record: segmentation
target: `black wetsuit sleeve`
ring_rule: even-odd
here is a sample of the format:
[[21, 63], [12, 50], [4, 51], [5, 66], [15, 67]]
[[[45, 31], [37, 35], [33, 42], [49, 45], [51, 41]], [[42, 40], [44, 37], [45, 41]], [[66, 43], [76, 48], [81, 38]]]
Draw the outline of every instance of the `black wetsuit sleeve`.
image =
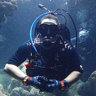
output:
[[13, 56], [9, 59], [7, 63], [9, 64], [13, 64], [17, 66], [18, 66], [26, 60], [28, 56], [27, 47], [26, 45], [23, 45], [19, 47]]
[[83, 72], [83, 68], [81, 64], [80, 58], [75, 50], [76, 49], [72, 49], [71, 51], [70, 49], [69, 56], [69, 60], [72, 71], [78, 71], [82, 73]]

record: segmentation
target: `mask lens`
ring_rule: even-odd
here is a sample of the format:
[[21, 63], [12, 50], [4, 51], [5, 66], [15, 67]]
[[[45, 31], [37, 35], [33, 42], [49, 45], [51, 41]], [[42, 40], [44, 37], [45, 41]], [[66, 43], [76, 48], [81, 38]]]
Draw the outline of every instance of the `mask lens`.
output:
[[51, 25], [43, 24], [39, 26], [39, 33], [43, 36], [53, 36], [57, 34], [58, 34], [59, 30], [58, 26], [56, 25]]

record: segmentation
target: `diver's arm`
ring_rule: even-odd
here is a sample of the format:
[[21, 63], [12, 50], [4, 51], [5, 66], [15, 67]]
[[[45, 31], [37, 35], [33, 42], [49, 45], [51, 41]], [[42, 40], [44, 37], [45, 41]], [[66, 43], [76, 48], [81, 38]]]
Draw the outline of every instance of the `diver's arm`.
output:
[[66, 80], [67, 81], [69, 85], [71, 85], [77, 81], [78, 80], [79, 80], [82, 74], [81, 72], [77, 71], [73, 71], [63, 80]]
[[20, 70], [16, 65], [10, 64], [6, 64], [4, 70], [4, 71], [10, 75], [11, 76], [18, 80], [23, 81], [25, 77], [26, 76], [28, 76]]

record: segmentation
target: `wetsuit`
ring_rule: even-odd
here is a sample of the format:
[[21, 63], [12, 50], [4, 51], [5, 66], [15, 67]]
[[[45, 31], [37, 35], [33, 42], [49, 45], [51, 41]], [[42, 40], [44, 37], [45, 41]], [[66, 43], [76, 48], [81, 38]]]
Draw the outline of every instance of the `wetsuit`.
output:
[[79, 57], [76, 52], [72, 46], [68, 41], [64, 41], [62, 44], [62, 42], [58, 43], [57, 47], [53, 48], [55, 49], [50, 50], [50, 52], [45, 50], [40, 49], [39, 51], [40, 55], [37, 54], [34, 49], [31, 43], [30, 42], [29, 40], [28, 42], [23, 45], [20, 47], [18, 49], [15, 53], [9, 60], [7, 63], [9, 64], [13, 64], [17, 66], [18, 66], [27, 59], [29, 60], [30, 66], [27, 66], [27, 67], [26, 71], [27, 75], [32, 76], [36, 76], [38, 75], [43, 76], [41, 75], [48, 77], [46, 78], [53, 79], [62, 80], [67, 76], [73, 71], [78, 71], [82, 73], [83, 71], [82, 66], [81, 66]]

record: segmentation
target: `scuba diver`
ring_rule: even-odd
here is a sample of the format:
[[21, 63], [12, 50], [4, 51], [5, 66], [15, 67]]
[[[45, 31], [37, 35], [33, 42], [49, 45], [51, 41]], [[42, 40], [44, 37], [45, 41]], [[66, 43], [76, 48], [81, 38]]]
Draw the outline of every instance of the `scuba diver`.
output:
[[[30, 30], [32, 31], [32, 34], [30, 34], [31, 40], [27, 42], [18, 48], [14, 55], [10, 58], [5, 66], [4, 71], [10, 75], [18, 80], [20, 80], [23, 84], [27, 86], [30, 85], [35, 87], [39, 89], [44, 92], [51, 92], [51, 93], [57, 89], [59, 90], [63, 90], [67, 89], [78, 80], [79, 80], [83, 72], [83, 70], [79, 57], [71, 43], [70, 38], [70, 34], [69, 30], [66, 25], [60, 24], [60, 23], [58, 19], [54, 14], [48, 13], [40, 18], [36, 24], [34, 31]], [[26, 68], [26, 74], [24, 73], [18, 68], [25, 60], [26, 62], [25, 64]]]

